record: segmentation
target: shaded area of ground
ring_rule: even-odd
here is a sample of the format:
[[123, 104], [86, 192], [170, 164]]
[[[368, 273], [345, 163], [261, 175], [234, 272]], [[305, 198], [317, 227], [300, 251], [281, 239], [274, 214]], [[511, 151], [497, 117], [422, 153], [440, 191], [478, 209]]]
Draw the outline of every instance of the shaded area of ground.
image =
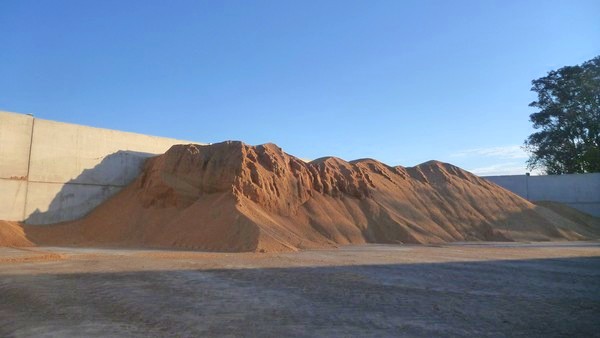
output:
[[[140, 251], [48, 248], [46, 252], [63, 255], [64, 260], [0, 264], [0, 336], [37, 336], [50, 333], [59, 336], [197, 336], [201, 335], [268, 336], [535, 336], [595, 336], [600, 329], [600, 244], [591, 243], [538, 244], [419, 246], [368, 246], [275, 255], [197, 253], [165, 251]], [[22, 254], [0, 251], [5, 256]]]

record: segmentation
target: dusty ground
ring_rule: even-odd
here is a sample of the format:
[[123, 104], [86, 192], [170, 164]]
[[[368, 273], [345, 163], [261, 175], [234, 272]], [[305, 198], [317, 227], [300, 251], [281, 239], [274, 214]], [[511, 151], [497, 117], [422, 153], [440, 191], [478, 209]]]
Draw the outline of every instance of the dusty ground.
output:
[[53, 248], [16, 249], [0, 248], [0, 337], [55, 336], [225, 336], [508, 336], [541, 336], [588, 337], [600, 334], [600, 243], [536, 243], [534, 244], [460, 244], [437, 246], [391, 246], [377, 245], [346, 247], [341, 249], [279, 254], [230, 254], [172, 251]]

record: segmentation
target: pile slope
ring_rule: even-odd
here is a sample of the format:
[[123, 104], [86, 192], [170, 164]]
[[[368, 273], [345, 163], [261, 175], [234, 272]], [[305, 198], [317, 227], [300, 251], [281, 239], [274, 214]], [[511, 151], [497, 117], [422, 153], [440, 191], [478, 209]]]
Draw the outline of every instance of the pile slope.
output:
[[0, 246], [9, 247], [30, 247], [35, 245], [27, 237], [25, 231], [22, 226], [17, 222], [5, 221], [0, 220]]
[[142, 173], [134, 182], [81, 220], [47, 227], [25, 227], [28, 238], [34, 242], [49, 245], [169, 247], [218, 251], [282, 251], [361, 243], [439, 243], [457, 241], [489, 241], [580, 240], [600, 237], [600, 227], [531, 203], [500, 187], [450, 164], [432, 161], [408, 168], [391, 167], [372, 159], [364, 159], [347, 162], [338, 158], [328, 157], [306, 162], [284, 152], [274, 144], [250, 146], [236, 140], [210, 145], [176, 145], [164, 154], [148, 160]]

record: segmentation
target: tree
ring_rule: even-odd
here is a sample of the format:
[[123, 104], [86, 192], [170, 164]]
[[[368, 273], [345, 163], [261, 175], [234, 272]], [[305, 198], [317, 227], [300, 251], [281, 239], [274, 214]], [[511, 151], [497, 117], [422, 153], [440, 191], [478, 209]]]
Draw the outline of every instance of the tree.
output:
[[525, 142], [525, 148], [529, 153], [528, 168], [533, 169], [537, 168], [544, 170], [548, 174], [600, 172], [600, 55], [580, 65], [563, 67], [557, 70], [550, 71], [547, 76], [532, 81], [532, 91], [537, 92], [538, 98], [528, 106], [539, 108], [539, 111], [530, 115], [530, 120], [538, 131], [529, 136]]

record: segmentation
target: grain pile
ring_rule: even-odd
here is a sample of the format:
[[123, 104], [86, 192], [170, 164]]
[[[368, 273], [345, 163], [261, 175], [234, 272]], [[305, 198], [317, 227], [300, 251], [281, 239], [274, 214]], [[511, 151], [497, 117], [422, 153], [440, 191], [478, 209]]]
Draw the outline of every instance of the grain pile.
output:
[[560, 212], [532, 204], [516, 195], [485, 180], [449, 164], [432, 161], [413, 167], [391, 167], [372, 159], [363, 159], [349, 162], [333, 157], [322, 158], [307, 163], [284, 152], [274, 144], [250, 146], [241, 142], [230, 141], [211, 145], [176, 145], [164, 154], [148, 160], [143, 172], [133, 183], [81, 220], [47, 227], [25, 227], [27, 238], [35, 243], [50, 245], [161, 247], [222, 251], [283, 251], [351, 244], [374, 243], [440, 243], [456, 241], [493, 241], [580, 240], [600, 237], [600, 225], [595, 218], [588, 219], [571, 210]]

